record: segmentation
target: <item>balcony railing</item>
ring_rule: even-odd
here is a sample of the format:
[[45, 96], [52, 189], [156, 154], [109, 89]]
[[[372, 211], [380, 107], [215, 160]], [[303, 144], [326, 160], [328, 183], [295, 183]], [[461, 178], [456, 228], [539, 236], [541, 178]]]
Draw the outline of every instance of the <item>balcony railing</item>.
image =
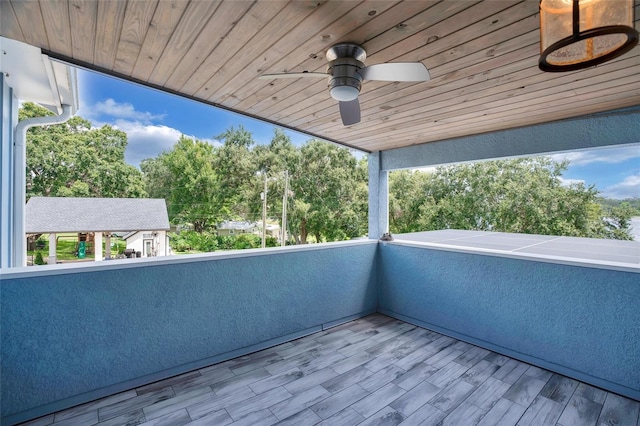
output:
[[562, 264], [533, 259], [504, 257], [394, 242], [358, 241], [183, 257], [144, 259], [138, 262], [117, 261], [73, 268], [47, 267], [3, 271], [1, 283], [2, 357], [2, 424], [22, 421], [278, 344], [377, 311], [599, 386], [635, 399], [640, 399], [640, 314], [636, 306], [640, 296], [637, 271]]

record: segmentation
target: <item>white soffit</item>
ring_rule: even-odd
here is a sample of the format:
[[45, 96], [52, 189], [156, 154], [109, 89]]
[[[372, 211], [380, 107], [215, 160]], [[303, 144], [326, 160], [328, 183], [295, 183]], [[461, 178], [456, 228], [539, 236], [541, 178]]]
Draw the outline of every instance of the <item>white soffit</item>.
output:
[[52, 61], [47, 56], [42, 54], [40, 49], [24, 43], [2, 37], [0, 37], [0, 70], [5, 76], [5, 81], [14, 91], [14, 95], [20, 100], [38, 103], [59, 114], [61, 113], [63, 104], [72, 106], [72, 114], [77, 110], [78, 104], [76, 69], [61, 63]]

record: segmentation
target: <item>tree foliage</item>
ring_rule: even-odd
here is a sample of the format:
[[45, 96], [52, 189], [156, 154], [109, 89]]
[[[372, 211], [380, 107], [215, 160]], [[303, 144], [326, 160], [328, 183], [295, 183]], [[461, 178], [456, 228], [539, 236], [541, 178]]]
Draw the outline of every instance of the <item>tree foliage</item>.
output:
[[33, 263], [36, 265], [44, 265], [46, 264], [43, 257], [42, 253], [39, 251], [37, 251]]
[[609, 209], [604, 208], [604, 227], [603, 238], [619, 239], [624, 240], [629, 240], [633, 239], [630, 233], [632, 217], [638, 215], [638, 210], [632, 207], [631, 203], [623, 202], [622, 203]]
[[[282, 219], [283, 199], [287, 202], [288, 214], [287, 226], [290, 235], [296, 243], [306, 243], [309, 235], [313, 235], [316, 241], [332, 241], [366, 235], [367, 217], [367, 184], [366, 161], [358, 163], [349, 150], [322, 141], [311, 141], [301, 147], [296, 147], [282, 130], [276, 129], [269, 144], [256, 146], [251, 133], [242, 127], [232, 128], [215, 138], [223, 144], [215, 148], [209, 143], [182, 137], [171, 150], [151, 159], [144, 160], [141, 165], [147, 190], [151, 196], [166, 198], [169, 208], [170, 220], [176, 224], [190, 224], [197, 233], [205, 233], [222, 220], [240, 220], [259, 221], [262, 215], [262, 192], [267, 178], [267, 217], [272, 221]], [[288, 191], [285, 199], [285, 171], [288, 176]]]
[[308, 235], [313, 235], [317, 241], [334, 241], [361, 236], [366, 233], [367, 219], [367, 179], [366, 164], [358, 162], [348, 149], [313, 139], [300, 149], [300, 164], [292, 176], [292, 189], [295, 195], [291, 217], [293, 228], [297, 230], [297, 242], [306, 243]]
[[492, 161], [439, 167], [432, 173], [405, 171], [391, 173], [390, 185], [390, 228], [394, 233], [413, 232], [420, 230], [455, 229], [550, 235], [626, 239], [631, 239], [628, 229], [631, 210], [619, 209], [606, 218], [598, 202], [597, 191], [593, 186], [587, 187], [581, 183], [563, 185], [560, 177], [568, 166], [568, 162], [556, 162], [546, 157], [529, 158]]
[[215, 169], [214, 147], [209, 143], [181, 136], [171, 151], [161, 153], [157, 158], [143, 160], [141, 164], [145, 184], [151, 196], [165, 198], [170, 218], [174, 223], [181, 224], [190, 223], [196, 231], [202, 232], [221, 218], [221, 207], [223, 198], [217, 190], [218, 173]]
[[599, 198], [598, 202], [606, 213], [610, 212], [611, 210], [624, 204], [625, 205], [632, 210], [632, 216], [640, 216], [640, 197], [633, 198], [628, 198], [623, 200], [615, 199], [611, 199]]
[[[205, 252], [210, 252], [218, 250], [235, 250], [257, 248], [261, 248], [261, 237], [254, 234], [240, 234], [232, 236], [221, 236], [209, 231], [200, 232], [185, 230], [178, 233], [170, 233], [172, 247], [175, 251], [184, 253]], [[266, 247], [274, 247], [278, 245], [276, 239], [272, 237], [267, 237], [266, 242]]]
[[[30, 128], [27, 134], [27, 162], [26, 185], [27, 198], [34, 196], [91, 197], [146, 197], [141, 171], [125, 162], [124, 155], [127, 144], [127, 137], [125, 133], [106, 125], [98, 129], [91, 128], [91, 122], [77, 116], [62, 124]], [[19, 111], [19, 119], [52, 115], [49, 111], [33, 103], [28, 102], [23, 104]]]
[[219, 200], [218, 208], [222, 219], [242, 217], [245, 213], [248, 205], [251, 201], [252, 188], [256, 172], [255, 156], [252, 151], [254, 144], [252, 134], [241, 126], [237, 129], [232, 127], [215, 138], [223, 143], [222, 147], [217, 148], [214, 154], [214, 166], [217, 176], [216, 189]]
[[295, 194], [291, 188], [291, 179], [295, 176], [300, 165], [300, 149], [293, 145], [289, 137], [280, 129], [275, 129], [273, 137], [268, 145], [259, 145], [254, 148], [253, 153], [255, 160], [256, 173], [250, 189], [247, 194], [248, 200], [248, 213], [246, 217], [257, 219], [261, 218], [263, 209], [261, 194], [264, 190], [264, 181], [266, 176], [268, 186], [267, 191], [267, 211], [271, 217], [281, 217], [283, 206], [286, 172], [289, 182], [289, 190], [287, 198], [288, 214], [287, 224], [288, 228], [288, 234], [293, 234], [294, 238], [298, 238], [297, 226], [291, 222], [291, 211]]

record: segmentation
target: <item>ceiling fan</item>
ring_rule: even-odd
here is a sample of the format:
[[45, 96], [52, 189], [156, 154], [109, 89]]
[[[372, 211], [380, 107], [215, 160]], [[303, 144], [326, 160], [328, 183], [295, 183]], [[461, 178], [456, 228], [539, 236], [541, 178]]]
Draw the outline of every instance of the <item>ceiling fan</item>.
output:
[[409, 62], [385, 63], [365, 66], [366, 52], [362, 47], [351, 43], [341, 43], [333, 46], [326, 52], [326, 57], [329, 62], [326, 73], [316, 72], [302, 72], [267, 74], [260, 75], [261, 79], [315, 77], [329, 77], [330, 95], [339, 102], [340, 116], [345, 127], [360, 122], [361, 116], [358, 98], [363, 80], [393, 81], [412, 82], [428, 81], [430, 77], [428, 70], [421, 62]]

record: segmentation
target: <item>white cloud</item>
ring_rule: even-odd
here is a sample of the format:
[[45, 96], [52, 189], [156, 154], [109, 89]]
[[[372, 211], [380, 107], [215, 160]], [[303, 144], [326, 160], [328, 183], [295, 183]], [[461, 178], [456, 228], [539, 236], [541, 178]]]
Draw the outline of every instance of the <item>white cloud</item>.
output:
[[[125, 160], [131, 165], [138, 166], [142, 159], [155, 157], [163, 151], [169, 151], [182, 135], [179, 130], [163, 125], [146, 124], [138, 121], [131, 121], [119, 119], [114, 122], [113, 126], [127, 134], [128, 145], [125, 154]], [[215, 146], [219, 146], [220, 142], [210, 139], [201, 139]], [[185, 135], [192, 138], [196, 137]]]
[[618, 183], [607, 187], [601, 192], [601, 195], [607, 198], [622, 199], [640, 197], [640, 173], [634, 175], [628, 176], [625, 179]]
[[127, 134], [128, 145], [125, 154], [125, 160], [130, 164], [138, 166], [142, 159], [154, 157], [164, 150], [169, 150], [177, 142], [181, 135], [180, 131], [164, 125], [153, 125], [132, 121], [120, 120], [116, 120], [113, 126]]
[[[162, 120], [165, 116], [164, 114], [153, 114], [149, 112], [137, 111], [131, 103], [119, 103], [110, 98], [90, 106], [81, 99], [81, 110], [78, 114], [89, 119], [95, 129], [105, 125], [109, 125], [126, 133], [128, 142], [127, 148], [125, 152], [125, 161], [137, 167], [143, 159], [155, 157], [163, 151], [169, 151], [183, 134], [180, 130], [164, 125], [154, 123], [154, 121]], [[200, 139], [219, 147], [219, 142], [212, 139]], [[195, 138], [194, 136], [186, 135], [190, 137]]]
[[110, 98], [105, 100], [87, 108], [87, 112], [84, 113], [91, 117], [95, 117], [106, 116], [118, 119], [123, 119], [142, 122], [149, 124], [154, 121], [161, 120], [165, 117], [165, 114], [153, 114], [149, 112], [137, 111], [133, 105], [129, 103], [119, 103]]
[[550, 155], [553, 160], [557, 161], [570, 160], [570, 166], [583, 166], [594, 163], [601, 163], [614, 164], [623, 162], [632, 158], [640, 158], [640, 150], [639, 146], [634, 144], [630, 146], [610, 148], [603, 148], [570, 152]]

